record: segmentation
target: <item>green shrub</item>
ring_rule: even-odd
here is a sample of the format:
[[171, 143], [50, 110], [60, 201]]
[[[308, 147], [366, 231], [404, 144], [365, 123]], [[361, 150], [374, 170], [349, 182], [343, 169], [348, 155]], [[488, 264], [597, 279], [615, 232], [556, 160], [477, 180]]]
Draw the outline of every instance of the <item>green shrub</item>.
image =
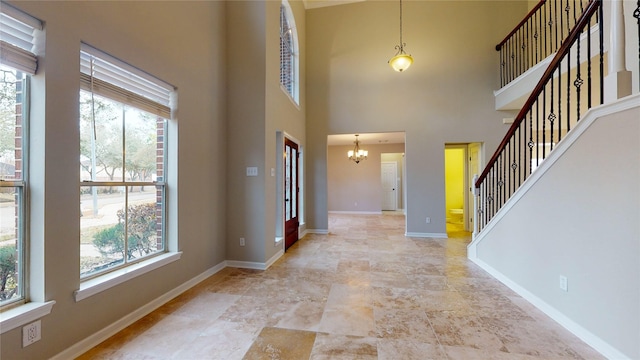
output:
[[133, 205], [128, 207], [128, 216], [129, 216], [127, 233], [128, 237], [128, 249], [124, 249], [124, 235], [125, 213], [123, 209], [117, 212], [118, 220], [118, 224], [100, 231], [94, 237], [94, 243], [103, 257], [123, 258], [126, 254], [128, 259], [133, 259], [144, 256], [153, 252], [157, 251], [156, 234], [156, 204], [153, 203], [149, 204]]
[[18, 289], [17, 268], [17, 253], [14, 246], [0, 246], [0, 300], [4, 300], [9, 299], [15, 295]]

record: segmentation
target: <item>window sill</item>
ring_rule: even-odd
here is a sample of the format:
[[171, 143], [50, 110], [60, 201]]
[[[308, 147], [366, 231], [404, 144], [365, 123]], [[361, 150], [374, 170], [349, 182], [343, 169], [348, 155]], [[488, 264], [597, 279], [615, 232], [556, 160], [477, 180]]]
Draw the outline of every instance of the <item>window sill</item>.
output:
[[284, 239], [284, 237], [276, 237], [275, 240], [274, 246], [277, 247], [279, 246]]
[[180, 259], [182, 252], [173, 252], [154, 257], [145, 261], [140, 262], [119, 270], [82, 282], [79, 289], [74, 294], [76, 303], [96, 294], [111, 288], [122, 283]]
[[20, 306], [16, 307], [5, 312], [0, 313], [0, 334], [1, 334], [24, 325], [48, 315], [51, 312], [53, 305], [57, 302], [53, 301], [46, 302], [30, 302]]
[[300, 109], [300, 105], [298, 102], [287, 90], [282, 84], [280, 84], [280, 88], [289, 99], [294, 106], [295, 106], [297, 110], [302, 110]]

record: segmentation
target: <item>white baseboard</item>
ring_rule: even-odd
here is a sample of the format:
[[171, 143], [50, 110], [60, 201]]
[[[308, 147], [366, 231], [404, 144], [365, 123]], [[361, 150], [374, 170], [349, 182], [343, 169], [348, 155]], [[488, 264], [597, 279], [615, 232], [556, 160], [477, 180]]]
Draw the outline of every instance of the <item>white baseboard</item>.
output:
[[329, 214], [345, 214], [364, 215], [381, 215], [382, 213], [382, 211], [328, 211]]
[[441, 238], [445, 239], [448, 238], [447, 234], [445, 233], [422, 233], [410, 232], [406, 232], [405, 235], [407, 237], [428, 238]]
[[600, 338], [578, 324], [558, 310], [530, 292], [497, 270], [475, 256], [468, 258], [494, 277], [551, 318], [604, 356], [609, 359], [624, 360], [632, 360]]
[[265, 264], [265, 270], [269, 268], [274, 263], [284, 255], [284, 251], [285, 250], [281, 249], [268, 260], [267, 261]]
[[308, 229], [307, 228], [306, 233], [312, 234], [316, 234], [325, 235], [329, 234], [329, 231], [326, 229]]
[[284, 250], [281, 249], [273, 256], [264, 263], [243, 261], [228, 260], [225, 262], [227, 267], [231, 267], [249, 269], [262, 270], [266, 270], [282, 256], [284, 255]]
[[60, 360], [73, 359], [83, 354], [115, 334], [152, 312], [172, 299], [178, 296], [207, 278], [215, 274], [226, 267], [225, 262], [222, 262], [166, 293], [146, 304], [136, 309], [136, 310], [77, 343], [51, 358], [51, 360]]

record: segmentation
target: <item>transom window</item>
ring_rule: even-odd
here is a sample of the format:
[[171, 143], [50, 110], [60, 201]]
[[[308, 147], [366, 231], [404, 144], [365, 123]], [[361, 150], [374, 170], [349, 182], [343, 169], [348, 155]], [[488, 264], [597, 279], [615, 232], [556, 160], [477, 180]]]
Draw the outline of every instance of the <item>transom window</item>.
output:
[[83, 279], [90, 278], [164, 252], [166, 248], [165, 235], [166, 140], [167, 120], [170, 116], [169, 102], [173, 89], [169, 85], [95, 49], [83, 44], [81, 55], [80, 128], [80, 173], [81, 187], [80, 272]]
[[280, 7], [280, 82], [287, 93], [294, 101], [297, 105], [299, 103], [298, 94], [298, 67], [297, 44], [297, 37], [294, 19], [288, 3], [283, 2]]

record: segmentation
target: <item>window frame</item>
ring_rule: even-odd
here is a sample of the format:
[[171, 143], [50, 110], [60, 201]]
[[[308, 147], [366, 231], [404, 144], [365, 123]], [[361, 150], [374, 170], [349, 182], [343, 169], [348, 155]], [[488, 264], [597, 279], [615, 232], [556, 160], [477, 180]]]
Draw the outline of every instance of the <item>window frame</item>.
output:
[[[16, 262], [17, 283], [17, 297], [0, 302], [0, 308], [4, 310], [9, 309], [24, 304], [28, 301], [28, 293], [27, 273], [29, 268], [28, 263], [29, 241], [28, 231], [30, 224], [28, 213], [29, 199], [29, 183], [28, 179], [29, 169], [29, 122], [30, 74], [25, 73], [10, 66], [4, 65], [7, 68], [11, 68], [17, 73], [22, 74], [22, 79], [16, 79], [16, 83], [21, 82], [21, 100], [15, 102], [21, 104], [21, 110], [20, 114], [16, 113], [15, 118], [20, 117], [20, 148], [15, 150], [21, 153], [19, 160], [21, 163], [20, 169], [21, 175], [19, 179], [5, 180], [0, 180], [0, 188], [15, 188], [16, 192], [16, 198], [15, 202], [16, 210], [16, 249], [17, 255]], [[14, 128], [14, 133], [18, 126], [17, 122]]]
[[[81, 285], [75, 296], [78, 301], [124, 281], [152, 270], [157, 266], [179, 259], [181, 253], [170, 253], [167, 231], [167, 168], [169, 155], [167, 134], [170, 120], [172, 98], [175, 92], [175, 88], [161, 80], [101, 51], [83, 43], [81, 49], [81, 87], [80, 92], [84, 91], [104, 98], [115, 103], [119, 106], [127, 107], [156, 116], [156, 138], [160, 138], [160, 130], [162, 139], [156, 141], [155, 154], [158, 159], [158, 151], [162, 150], [162, 163], [156, 162], [157, 169], [163, 173], [154, 181], [135, 181], [127, 180], [125, 175], [126, 121], [123, 114], [122, 137], [122, 179], [118, 181], [107, 181], [85, 180], [80, 181], [79, 189], [106, 186], [125, 187], [125, 213], [129, 212], [128, 189], [132, 186], [148, 186], [156, 188], [156, 203], [156, 214], [161, 220], [161, 226], [155, 230], [160, 232], [162, 249], [136, 259], [129, 259], [126, 248], [121, 263], [95, 272], [80, 275]], [[148, 92], [136, 91], [139, 84], [146, 88], [149, 84], [163, 88], [157, 102]], [[93, 61], [100, 61], [106, 72], [94, 71]], [[127, 231], [128, 213], [124, 218], [125, 232], [123, 238], [125, 247], [128, 241]], [[115, 80], [110, 81], [114, 69], [121, 71], [124, 77], [118, 78], [116, 73]], [[86, 58], [91, 62], [91, 68], [87, 69]], [[163, 126], [159, 129], [159, 120], [162, 120]], [[159, 141], [162, 141], [162, 149], [158, 148]], [[131, 85], [125, 81], [133, 78]], [[96, 91], [94, 84], [101, 89]], [[122, 79], [126, 82], [117, 82]]]
[[[296, 106], [299, 106], [299, 51], [297, 30], [292, 10], [289, 3], [285, 0], [281, 0], [279, 16], [280, 18], [279, 24], [280, 32], [279, 40], [280, 46], [280, 59], [279, 63], [280, 67], [280, 87], [286, 93]], [[290, 62], [288, 74], [283, 74], [287, 62]], [[285, 48], [288, 49], [287, 56], [283, 56], [285, 52]], [[285, 38], [285, 34], [289, 34], [289, 39]], [[284, 79], [289, 78], [288, 82]], [[285, 29], [282, 28], [285, 24]]]
[[[4, 312], [17, 310], [30, 301], [29, 277], [30, 272], [29, 255], [30, 247], [29, 230], [31, 226], [29, 212], [30, 199], [29, 166], [29, 144], [30, 104], [31, 97], [30, 82], [31, 76], [36, 74], [38, 66], [38, 58], [35, 53], [36, 38], [43, 29], [42, 21], [10, 5], [3, 2], [0, 8], [0, 36], [0, 64], [3, 69], [10, 70], [15, 74], [15, 82], [16, 90], [13, 117], [14, 174], [0, 181], [0, 188], [13, 189], [14, 194], [16, 270], [17, 294], [8, 299], [0, 302], [0, 309]], [[2, 319], [0, 327], [6, 327], [5, 319]], [[16, 178], [18, 163], [20, 176]], [[23, 314], [19, 309], [17, 314]]]

